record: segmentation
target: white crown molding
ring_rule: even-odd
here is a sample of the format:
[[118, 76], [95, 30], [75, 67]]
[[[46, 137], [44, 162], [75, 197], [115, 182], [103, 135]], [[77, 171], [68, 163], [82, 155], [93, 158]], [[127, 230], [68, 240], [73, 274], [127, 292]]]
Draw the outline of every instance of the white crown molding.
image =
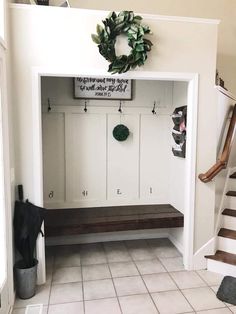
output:
[[[150, 20], [158, 20], [163, 21], [193, 23], [208, 24], [212, 24], [216, 25], [220, 24], [220, 20], [218, 19], [209, 19], [201, 18], [189, 17], [175, 16], [157, 15], [151, 14], [135, 13], [138, 15], [142, 15], [143, 19]], [[39, 10], [62, 10], [67, 9], [76, 11], [80, 13], [84, 13], [92, 15], [95, 15], [102, 18], [106, 17], [109, 13], [110, 11], [93, 10], [76, 8], [68, 8], [52, 6], [28, 5], [30, 4], [11, 4], [8, 6], [12, 9]]]

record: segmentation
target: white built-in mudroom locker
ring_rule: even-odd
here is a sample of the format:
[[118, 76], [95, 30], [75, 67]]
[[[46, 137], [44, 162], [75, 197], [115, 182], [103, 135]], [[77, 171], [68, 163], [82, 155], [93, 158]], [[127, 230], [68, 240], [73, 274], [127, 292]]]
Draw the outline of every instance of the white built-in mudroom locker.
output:
[[[86, 98], [80, 98], [79, 92], [83, 92], [82, 87], [76, 85], [79, 80], [83, 85], [90, 84], [84, 79], [61, 77], [42, 77], [42, 122], [44, 206], [48, 209], [75, 208], [86, 208], [127, 205], [162, 204], [170, 204], [184, 214], [185, 186], [185, 147], [186, 128], [181, 130], [174, 125], [175, 117], [183, 115], [182, 111], [174, 108], [182, 107], [187, 105], [187, 82], [160, 81], [154, 80], [121, 80], [128, 84], [128, 93], [112, 100], [107, 97], [101, 97], [89, 98], [89, 92]], [[122, 141], [116, 139], [113, 130], [119, 124], [125, 125], [129, 131], [128, 137]], [[112, 85], [111, 77], [106, 84]], [[185, 119], [188, 113], [185, 109]], [[85, 97], [82, 93], [81, 97]]]

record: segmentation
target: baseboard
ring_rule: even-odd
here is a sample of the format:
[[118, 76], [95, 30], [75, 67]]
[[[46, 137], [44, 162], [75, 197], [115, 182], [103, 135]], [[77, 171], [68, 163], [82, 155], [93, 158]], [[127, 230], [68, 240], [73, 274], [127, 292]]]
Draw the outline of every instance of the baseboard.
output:
[[173, 235], [169, 234], [168, 237], [169, 239], [178, 250], [183, 256], [184, 249], [183, 244], [184, 243], [182, 243], [176, 239]]
[[207, 260], [205, 257], [205, 255], [211, 255], [215, 253], [216, 239], [216, 237], [213, 237], [194, 254], [193, 259], [193, 269], [195, 270], [206, 269], [207, 267]]
[[16, 296], [16, 292], [14, 289], [14, 292], [12, 294], [12, 300], [10, 300], [10, 303], [13, 303], [11, 304], [10, 305], [10, 308], [8, 313], [11, 314], [13, 312]]
[[52, 237], [46, 238], [46, 246], [63, 245], [77, 244], [88, 243], [105, 242], [112, 241], [116, 241], [131, 240], [140, 239], [163, 238], [161, 237], [169, 238], [169, 229], [149, 229], [147, 230], [136, 230], [126, 231], [114, 232], [102, 233], [86, 234], [71, 236], [56, 237]]

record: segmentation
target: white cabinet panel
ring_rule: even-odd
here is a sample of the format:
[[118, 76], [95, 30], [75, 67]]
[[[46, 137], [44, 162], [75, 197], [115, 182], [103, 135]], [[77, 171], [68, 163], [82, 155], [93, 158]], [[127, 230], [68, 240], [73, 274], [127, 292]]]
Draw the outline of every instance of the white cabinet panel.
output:
[[43, 113], [42, 123], [43, 125], [42, 131], [43, 143], [43, 167], [44, 177], [44, 201], [48, 203], [64, 202], [65, 196], [65, 186], [64, 188], [65, 180], [65, 147], [64, 124], [64, 113]]
[[[107, 169], [107, 178], [108, 200], [113, 200], [138, 199], [139, 174], [139, 115], [135, 114], [129, 115], [122, 114], [120, 122], [120, 116], [117, 114], [108, 115], [108, 143], [107, 158], [108, 162]], [[121, 123], [125, 125], [130, 129], [130, 134], [126, 141], [120, 142], [113, 137], [112, 132], [115, 126]]]
[[88, 113], [84, 114], [78, 114], [75, 113], [66, 115], [66, 202], [84, 202], [86, 207], [88, 201], [104, 200], [106, 196], [106, 114], [92, 114]]
[[166, 203], [168, 200], [169, 170], [169, 165], [171, 153], [171, 127], [170, 129], [171, 120], [170, 116], [146, 115], [141, 115], [140, 145], [140, 198], [145, 200], [146, 199], [154, 198], [160, 202]]

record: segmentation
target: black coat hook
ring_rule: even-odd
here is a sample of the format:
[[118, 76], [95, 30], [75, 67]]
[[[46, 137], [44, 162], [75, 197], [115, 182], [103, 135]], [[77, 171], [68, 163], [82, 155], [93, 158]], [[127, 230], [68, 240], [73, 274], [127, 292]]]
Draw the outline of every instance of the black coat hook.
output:
[[154, 101], [154, 103], [153, 107], [152, 112], [154, 115], [157, 114], [156, 111], [156, 101]]
[[87, 110], [87, 102], [85, 101], [84, 111], [86, 114]]
[[48, 112], [52, 111], [51, 110], [50, 98], [48, 98]]
[[118, 111], [120, 113], [122, 113], [121, 102], [120, 100], [120, 103]]

